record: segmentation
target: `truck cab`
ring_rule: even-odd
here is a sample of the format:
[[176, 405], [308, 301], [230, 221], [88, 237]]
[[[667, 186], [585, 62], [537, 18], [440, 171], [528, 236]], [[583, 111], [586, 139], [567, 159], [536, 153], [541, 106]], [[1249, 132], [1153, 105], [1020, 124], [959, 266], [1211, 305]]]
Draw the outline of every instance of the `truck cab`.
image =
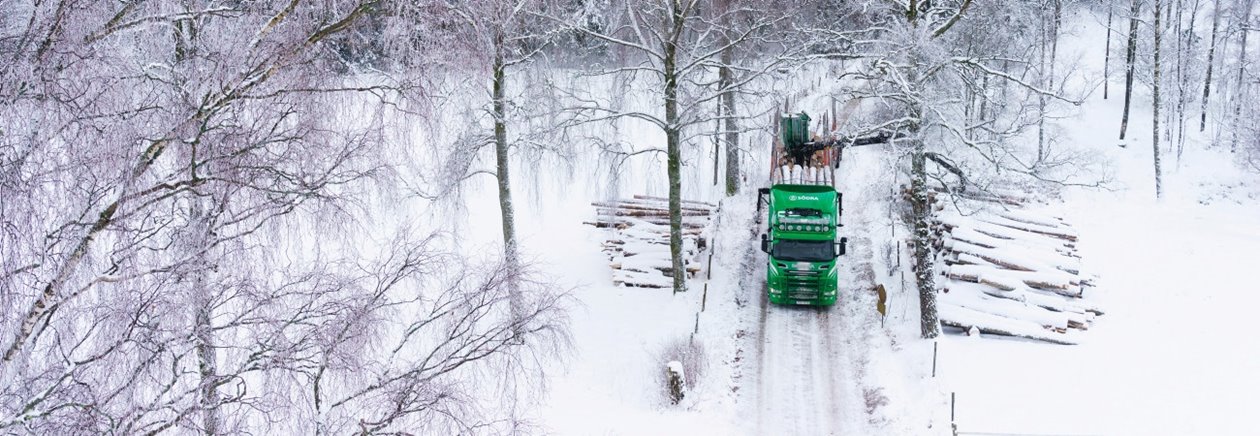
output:
[[837, 239], [841, 209], [841, 196], [832, 186], [822, 185], [777, 184], [760, 191], [759, 206], [766, 205], [768, 229], [761, 236], [761, 250], [768, 254], [767, 282], [769, 300], [776, 304], [827, 306], [834, 305], [837, 300], [837, 258], [845, 253], [847, 238]]

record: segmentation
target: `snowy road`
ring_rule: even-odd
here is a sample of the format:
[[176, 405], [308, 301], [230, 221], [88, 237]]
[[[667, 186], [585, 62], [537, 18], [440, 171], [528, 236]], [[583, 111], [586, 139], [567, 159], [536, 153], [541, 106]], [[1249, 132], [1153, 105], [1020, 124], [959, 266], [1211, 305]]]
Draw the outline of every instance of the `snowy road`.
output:
[[[850, 253], [842, 259], [843, 269], [840, 278], [840, 298], [836, 306], [826, 308], [775, 306], [766, 298], [765, 255], [755, 248], [756, 241], [751, 241], [744, 263], [747, 276], [741, 281], [754, 292], [750, 293], [756, 303], [752, 311], [757, 316], [748, 339], [750, 355], [743, 373], [743, 416], [753, 421], [744, 427], [759, 435], [819, 435], [870, 434], [872, 413], [880, 406], [878, 392], [866, 378], [870, 361], [870, 347], [875, 335], [883, 335], [874, 306], [872, 262], [869, 221], [859, 215], [855, 218], [846, 217], [842, 233], [849, 238]], [[845, 191], [864, 175], [854, 173], [844, 174], [852, 166], [877, 166], [844, 163], [838, 172], [838, 186], [846, 195], [845, 203], [865, 196], [860, 193]]]
[[754, 355], [758, 366], [756, 379], [757, 434], [835, 434], [834, 418], [840, 413], [840, 405], [835, 401], [837, 384], [831, 358], [833, 354], [829, 310], [804, 307], [774, 308], [763, 295], [760, 301], [761, 322]]

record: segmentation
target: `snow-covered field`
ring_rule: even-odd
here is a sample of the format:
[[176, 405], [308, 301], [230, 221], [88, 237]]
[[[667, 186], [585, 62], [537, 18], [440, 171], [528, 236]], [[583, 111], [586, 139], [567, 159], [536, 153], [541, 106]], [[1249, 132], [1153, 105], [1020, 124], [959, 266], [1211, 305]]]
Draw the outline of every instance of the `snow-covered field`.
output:
[[[1059, 207], [1080, 233], [1084, 269], [1100, 277], [1093, 298], [1107, 311], [1082, 338], [1081, 346], [1060, 346], [1022, 341], [947, 335], [940, 340], [940, 375], [946, 382], [943, 388], [957, 394], [957, 421], [961, 432], [1127, 435], [1229, 435], [1256, 434], [1251, 414], [1260, 408], [1260, 342], [1253, 337], [1254, 311], [1260, 300], [1250, 276], [1260, 258], [1260, 180], [1237, 169], [1228, 152], [1220, 147], [1204, 150], [1212, 132], [1191, 136], [1179, 166], [1174, 153], [1164, 152], [1164, 199], [1155, 200], [1152, 158], [1150, 99], [1138, 89], [1127, 148], [1116, 146], [1122, 100], [1115, 91], [1109, 101], [1093, 94], [1079, 116], [1063, 121], [1067, 140], [1102, 153], [1114, 171], [1113, 190], [1070, 190]], [[1102, 52], [1078, 41], [1088, 59], [1102, 59]], [[1078, 37], [1084, 41], [1101, 30], [1080, 26]]]
[[[1081, 236], [1080, 247], [1087, 269], [1100, 277], [1094, 298], [1107, 310], [1078, 346], [1059, 346], [1036, 343], [948, 336], [941, 341], [941, 374], [957, 394], [959, 429], [981, 432], [999, 432], [1131, 435], [1246, 434], [1256, 429], [1249, 413], [1260, 408], [1260, 342], [1252, 338], [1254, 311], [1260, 300], [1250, 276], [1260, 253], [1260, 206], [1246, 193], [1210, 183], [1237, 172], [1220, 152], [1187, 152], [1182, 171], [1166, 172], [1167, 199], [1154, 201], [1149, 136], [1126, 149], [1115, 147], [1109, 137], [1113, 127], [1099, 128], [1108, 138], [1096, 138], [1117, 165], [1120, 186], [1116, 192], [1076, 192], [1069, 196], [1062, 212], [1076, 223]], [[1118, 120], [1114, 106], [1098, 104], [1090, 109], [1103, 111], [1102, 121]]]

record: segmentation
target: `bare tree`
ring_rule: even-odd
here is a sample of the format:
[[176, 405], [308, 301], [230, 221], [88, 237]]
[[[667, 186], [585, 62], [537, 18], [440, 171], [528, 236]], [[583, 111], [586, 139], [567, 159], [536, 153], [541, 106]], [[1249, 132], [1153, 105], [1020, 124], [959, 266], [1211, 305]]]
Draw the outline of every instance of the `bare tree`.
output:
[[1195, 0], [1189, 7], [1188, 15], [1185, 0], [1177, 0], [1176, 39], [1176, 73], [1177, 95], [1175, 110], [1177, 119], [1176, 126], [1177, 133], [1176, 142], [1176, 162], [1180, 165], [1186, 139], [1186, 118], [1188, 107], [1192, 100], [1191, 88], [1194, 81], [1195, 73], [1188, 68], [1190, 62], [1195, 59], [1197, 36], [1194, 31], [1201, 0]]
[[1200, 132], [1204, 131], [1206, 127], [1207, 109], [1210, 94], [1214, 62], [1214, 57], [1216, 50], [1218, 38], [1218, 32], [1220, 20], [1221, 4], [1221, 0], [1215, 0], [1213, 8], [1213, 23], [1210, 38], [1210, 43], [1207, 57], [1203, 91], [1201, 103]]
[[[1062, 91], [1060, 81], [1046, 82], [1047, 74], [1037, 77], [1038, 53], [1009, 49], [1045, 42], [1047, 62], [1054, 43], [1037, 37], [1016, 41], [1012, 35], [978, 31], [997, 22], [1014, 19], [1029, 27], [1045, 22], [1049, 34], [1055, 17], [1027, 4], [1012, 4], [1007, 11], [1001, 8], [972, 9], [971, 1], [945, 3], [909, 1], [889, 10], [863, 5], [875, 15], [858, 21], [872, 24], [867, 27], [843, 31], [856, 58], [866, 59], [870, 66], [845, 75], [871, 86], [850, 91], [855, 97], [880, 99], [888, 109], [854, 130], [853, 137], [881, 131], [893, 138], [898, 150], [909, 156], [910, 187], [905, 191], [910, 207], [906, 219], [911, 232], [915, 277], [920, 296], [921, 334], [927, 338], [938, 336], [940, 328], [937, 316], [932, 227], [932, 200], [937, 190], [945, 193], [985, 189], [991, 182], [986, 174], [1016, 175], [1052, 185], [1074, 184], [1064, 173], [1080, 164], [1074, 157], [1042, 146], [1026, 152], [1016, 138], [1041, 124], [1041, 98], [1078, 105]], [[998, 97], [1004, 101], [984, 110], [968, 110], [969, 95], [982, 100]], [[1000, 98], [990, 87], [1010, 87]], [[1039, 13], [1019, 13], [1030, 9]]]
[[1239, 25], [1237, 30], [1240, 34], [1239, 51], [1237, 63], [1237, 76], [1231, 125], [1230, 152], [1236, 152], [1240, 131], [1244, 128], [1240, 125], [1242, 118], [1242, 110], [1246, 99], [1248, 86], [1245, 77], [1245, 72], [1248, 61], [1248, 36], [1251, 31], [1251, 19], [1255, 0], [1239, 0], [1236, 4], [1236, 12]]
[[1108, 99], [1109, 82], [1110, 74], [1109, 72], [1110, 60], [1111, 37], [1113, 33], [1112, 28], [1114, 8], [1111, 2], [1107, 1], [1107, 17], [1105, 47], [1103, 87], [1103, 98]]
[[912, 0], [895, 6], [888, 18], [888, 23], [895, 26], [886, 33], [877, 25], [873, 30], [875, 37], [856, 37], [852, 39], [874, 42], [871, 47], [859, 47], [858, 51], [864, 53], [894, 53], [899, 55], [893, 58], [874, 57], [869, 73], [859, 73], [858, 77], [877, 85], [871, 94], [898, 104], [899, 110], [892, 120], [879, 124], [875, 129], [903, 132], [902, 143], [907, 144], [911, 161], [911, 185], [909, 189], [911, 238], [913, 242], [913, 267], [919, 292], [921, 316], [921, 332], [924, 338], [936, 337], [940, 331], [937, 309], [930, 239], [930, 211], [927, 160], [929, 154], [923, 131], [935, 124], [931, 117], [935, 115], [932, 103], [923, 97], [923, 92], [933, 89], [941, 83], [933, 73], [933, 65], [943, 67], [952, 66], [952, 60], [941, 64], [929, 54], [938, 46], [938, 38], [945, 35], [959, 20], [972, 2], [966, 0], [948, 12], [936, 13], [925, 8], [923, 2]]
[[1141, 0], [1131, 0], [1130, 17], [1130, 23], [1126, 53], [1126, 59], [1125, 100], [1120, 129], [1119, 139], [1124, 141], [1127, 129], [1132, 97], [1132, 92], [1137, 46], [1138, 26]]
[[1153, 107], [1153, 124], [1152, 130], [1153, 158], [1155, 181], [1155, 191], [1157, 199], [1162, 197], [1162, 183], [1161, 164], [1159, 144], [1160, 139], [1159, 135], [1161, 100], [1161, 45], [1163, 29], [1161, 25], [1161, 0], [1154, 0], [1154, 41], [1153, 54], [1154, 58], [1152, 87], [1153, 91], [1152, 103]]
[[[632, 58], [622, 65], [594, 72], [602, 76], [618, 76], [628, 80], [651, 80], [661, 104], [658, 111], [639, 109], [622, 110], [581, 95], [574, 95], [585, 103], [576, 108], [588, 114], [587, 121], [602, 121], [632, 118], [651, 123], [665, 134], [665, 147], [616, 152], [623, 157], [646, 153], [665, 153], [669, 191], [670, 241], [674, 292], [686, 290], [686, 274], [682, 257], [681, 201], [682, 149], [696, 133], [694, 128], [716, 120], [701, 107], [719, 99], [734, 98], [730, 91], [741, 89], [781, 62], [792, 47], [767, 39], [766, 32], [790, 16], [790, 8], [774, 9], [765, 4], [741, 3], [739, 7], [720, 9], [716, 16], [705, 15], [712, 2], [697, 0], [637, 0], [623, 3], [607, 26], [599, 29], [576, 25], [573, 30], [629, 53]], [[754, 42], [777, 54], [750, 57], [739, 63], [722, 62], [723, 53]], [[719, 76], [715, 87], [712, 72], [723, 69], [743, 72], [724, 81]], [[551, 17], [555, 22], [578, 23], [588, 21], [581, 17]], [[723, 101], [719, 106], [733, 107], [732, 99]], [[725, 113], [717, 120], [734, 118], [732, 113]], [[728, 134], [732, 129], [733, 123], [727, 123]], [[735, 144], [727, 143], [728, 153]]]
[[715, 8], [718, 15], [719, 25], [723, 30], [717, 44], [722, 48], [720, 59], [718, 89], [723, 90], [720, 97], [718, 118], [723, 118], [725, 134], [723, 138], [726, 152], [725, 185], [727, 196], [735, 195], [738, 191], [740, 182], [739, 147], [739, 131], [736, 107], [737, 89], [733, 86], [735, 82], [734, 71], [733, 72], [735, 45], [731, 44], [729, 32], [733, 20], [732, 7], [732, 0], [718, 0]]
[[[536, 18], [536, 14], [542, 12], [543, 2], [534, 0], [517, 0], [513, 1], [478, 1], [449, 4], [441, 1], [426, 9], [445, 16], [443, 20], [449, 22], [452, 28], [457, 29], [461, 49], [451, 63], [472, 74], [485, 74], [490, 84], [488, 96], [492, 135], [475, 135], [487, 141], [476, 140], [471, 147], [460, 146], [449, 153], [476, 155], [484, 144], [494, 146], [494, 170], [485, 173], [494, 176], [497, 182], [505, 260], [509, 267], [521, 263], [516, 234], [511, 177], [511, 153], [515, 142], [509, 136], [510, 106], [521, 106], [509, 96], [508, 70], [540, 58], [547, 43], [545, 36], [547, 22]], [[443, 177], [455, 177], [461, 180], [477, 172], [474, 168], [465, 167], [466, 174], [447, 174]]]
[[[79, 3], [60, 1], [17, 5], [17, 20], [0, 19], [0, 57], [14, 60], [0, 66], [0, 300], [0, 335], [5, 352], [0, 365], [0, 431], [50, 434], [155, 433], [174, 429], [207, 433], [263, 433], [307, 427], [311, 432], [394, 431], [438, 423], [473, 433], [496, 414], [457, 409], [470, 368], [496, 360], [512, 349], [525, 349], [562, 340], [563, 319], [555, 289], [545, 284], [530, 285], [523, 317], [508, 316], [505, 280], [529, 274], [527, 269], [495, 265], [452, 271], [456, 259], [405, 233], [381, 259], [363, 261], [332, 237], [310, 242], [309, 232], [343, 233], [360, 214], [370, 183], [388, 180], [381, 113], [399, 94], [397, 83], [372, 75], [345, 77], [333, 72], [345, 69], [329, 42], [354, 27], [377, 6], [375, 1], [264, 4], [182, 1]], [[417, 281], [450, 270], [446, 287]], [[405, 329], [389, 325], [394, 319], [421, 320]], [[514, 331], [526, 332], [506, 346], [502, 339]]]

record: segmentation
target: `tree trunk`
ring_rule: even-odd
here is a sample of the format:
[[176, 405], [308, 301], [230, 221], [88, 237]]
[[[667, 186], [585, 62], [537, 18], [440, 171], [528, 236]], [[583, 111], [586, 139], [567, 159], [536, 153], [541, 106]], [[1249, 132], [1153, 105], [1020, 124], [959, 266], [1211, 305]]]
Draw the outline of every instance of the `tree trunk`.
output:
[[[207, 298], [201, 298], [196, 307], [194, 332], [200, 379], [200, 405], [202, 409], [202, 422], [205, 435], [214, 435], [222, 433], [220, 413], [219, 408], [220, 398], [218, 394], [217, 348], [215, 344], [211, 322], [213, 314], [212, 301]], [[198, 284], [203, 285], [199, 290], [203, 297], [209, 291], [204, 287], [204, 280], [198, 280]]]
[[1126, 73], [1125, 96], [1119, 139], [1124, 140], [1126, 134], [1131, 105], [1132, 89], [1138, 32], [1140, 5], [1140, 0], [1132, 0], [1130, 14], [1130, 26], [1128, 38], [1126, 61]]
[[1236, 151], [1239, 138], [1239, 131], [1244, 127], [1240, 125], [1243, 103], [1246, 98], [1245, 67], [1247, 63], [1248, 47], [1248, 35], [1250, 31], [1250, 18], [1255, 0], [1239, 0], [1237, 4], [1241, 11], [1240, 31], [1241, 35], [1237, 73], [1237, 86], [1235, 90], [1234, 107], [1231, 125], [1230, 153]]
[[1200, 132], [1205, 131], [1206, 121], [1206, 111], [1208, 104], [1210, 94], [1215, 52], [1218, 39], [1218, 33], [1220, 17], [1220, 0], [1217, 0], [1214, 5], [1213, 18], [1213, 24], [1210, 39], [1210, 44], [1208, 52], [1206, 64], [1207, 64], [1204, 84], [1203, 97], [1201, 103], [1201, 109]]
[[1176, 163], [1179, 169], [1184, 148], [1186, 121], [1186, 108], [1189, 98], [1189, 85], [1187, 81], [1188, 76], [1186, 72], [1186, 54], [1193, 46], [1193, 37], [1195, 29], [1195, 12], [1199, 6], [1200, 1], [1196, 0], [1192, 6], [1188, 28], [1184, 29], [1185, 21], [1185, 0], [1177, 0], [1177, 69], [1176, 73], [1177, 79], [1177, 105], [1175, 109], [1177, 118], [1176, 157]]
[[[736, 111], [736, 93], [733, 87], [732, 73], [729, 67], [723, 67], [721, 71], [725, 73], [725, 79], [727, 89], [721, 97], [724, 108], [723, 112], [725, 117], [726, 172], [726, 196], [733, 196], [739, 192], [739, 175], [740, 171], [739, 156], [739, 129]], [[729, 47], [722, 55], [724, 65], [730, 63], [732, 51]]]
[[[990, 84], [990, 75], [987, 74], [983, 76], [980, 95], [979, 107], [977, 111], [976, 121], [983, 122], [987, 121], [988, 105], [988, 92]], [[984, 130], [978, 130], [983, 134]], [[972, 129], [973, 132], [978, 129]]]
[[211, 230], [210, 219], [204, 203], [206, 198], [193, 198], [188, 209], [189, 219], [183, 240], [182, 248], [188, 256], [194, 260], [188, 264], [191, 279], [188, 285], [193, 297], [192, 306], [194, 323], [192, 327], [194, 347], [196, 355], [199, 379], [198, 393], [201, 412], [203, 435], [214, 435], [223, 433], [219, 405], [221, 401], [218, 391], [217, 348], [214, 336], [213, 318], [214, 301], [207, 275], [212, 271], [207, 251], [211, 243]]
[[1103, 98], [1104, 100], [1108, 98], [1109, 86], [1109, 72], [1110, 50], [1111, 37], [1112, 33], [1113, 13], [1112, 5], [1108, 4], [1107, 31], [1105, 47], [1104, 72], [1104, 89]]
[[506, 67], [504, 57], [504, 38], [501, 31], [495, 35], [495, 53], [493, 71], [492, 107], [494, 120], [494, 131], [496, 158], [496, 173], [504, 247], [504, 260], [508, 277], [509, 306], [514, 325], [513, 334], [520, 334], [515, 322], [521, 318], [522, 304], [518, 279], [519, 261], [517, 242], [515, 235], [513, 202], [511, 196], [509, 148], [506, 127]]
[[719, 98], [715, 114], [713, 142], [714, 149], [713, 154], [713, 186], [718, 186], [719, 182], [721, 154], [721, 150], [723, 122], [723, 107]]
[[921, 332], [922, 338], [933, 338], [938, 336], [940, 332], [939, 318], [937, 310], [937, 298], [934, 280], [934, 269], [931, 252], [931, 237], [930, 232], [931, 208], [927, 186], [926, 165], [926, 151], [922, 139], [917, 137], [918, 132], [914, 132], [912, 159], [912, 182], [911, 187], [913, 251], [913, 269], [920, 298]]
[[730, 0], [723, 0], [720, 5], [722, 36], [719, 43], [727, 46], [721, 51], [720, 60], [722, 65], [719, 70], [719, 88], [723, 90], [720, 98], [725, 125], [726, 170], [725, 179], [726, 196], [732, 196], [739, 192], [739, 137], [735, 106], [735, 93], [733, 75], [730, 65], [733, 61], [733, 47], [729, 46], [730, 42], [726, 34], [730, 21]]
[[[1049, 58], [1049, 85], [1053, 85], [1056, 80], [1056, 67], [1058, 40], [1062, 26], [1062, 0], [1054, 0], [1053, 13], [1053, 18], [1050, 36], [1050, 45], [1051, 43]], [[1053, 89], [1053, 86], [1046, 88]]]
[[1161, 37], [1162, 33], [1161, 22], [1161, 0], [1155, 0], [1154, 7], [1154, 38], [1153, 55], [1154, 59], [1153, 72], [1153, 150], [1153, 157], [1155, 180], [1155, 190], [1157, 198], [1162, 198], [1161, 166], [1159, 145], [1160, 137], [1159, 133], [1160, 121], [1161, 97]]
[[[1043, 15], [1043, 27], [1042, 38], [1043, 36], [1041, 59], [1042, 69], [1045, 80], [1045, 89], [1050, 90], [1054, 89], [1055, 75], [1055, 65], [1057, 53], [1057, 42], [1061, 21], [1062, 9], [1060, 0], [1054, 0], [1051, 21], [1047, 26]], [[1039, 166], [1049, 153], [1045, 129], [1048, 99], [1043, 93], [1039, 98], [1039, 110], [1040, 115], [1038, 125], [1038, 153], [1035, 167]], [[1047, 43], [1049, 47], [1049, 54], [1045, 53]]]
[[[1172, 129], [1174, 125], [1174, 112], [1169, 110], [1168, 104], [1164, 104], [1162, 108], [1163, 118], [1161, 125], [1163, 133], [1164, 142], [1166, 147], [1165, 154], [1173, 152], [1173, 134]], [[1170, 19], [1173, 17], [1172, 12], [1172, 1], [1163, 0], [1163, 5], [1162, 26], [1156, 30], [1164, 34], [1173, 29], [1173, 25]], [[1168, 90], [1167, 84], [1161, 84], [1166, 98]], [[1165, 64], [1167, 61], [1167, 52], [1163, 53]], [[1174, 40], [1180, 40], [1175, 37]]]
[[678, 79], [676, 68], [677, 44], [680, 37], [683, 18], [679, 0], [672, 0], [668, 38], [664, 42], [663, 71], [664, 81], [665, 113], [667, 149], [667, 167], [669, 190], [670, 251], [672, 264], [673, 291], [676, 293], [686, 291], [686, 273], [682, 257], [681, 176], [681, 160], [680, 139], [681, 135], [677, 110]]
[[[188, 204], [189, 219], [184, 248], [190, 257], [196, 259], [191, 264], [192, 271], [191, 292], [193, 296], [194, 323], [192, 327], [195, 353], [197, 358], [199, 381], [199, 404], [201, 408], [202, 430], [204, 435], [215, 435], [224, 433], [219, 406], [221, 401], [217, 388], [219, 384], [217, 361], [218, 357], [213, 325], [214, 303], [207, 275], [212, 271], [207, 251], [212, 242], [211, 222], [206, 206], [207, 198], [195, 196]], [[192, 20], [178, 20], [173, 25], [175, 45], [174, 55], [175, 65], [186, 61], [195, 46], [195, 29]], [[191, 179], [198, 179], [198, 167], [195, 154], [187, 157], [191, 163]], [[194, 153], [198, 145], [194, 143], [190, 148]]]
[[[1049, 42], [1049, 33], [1044, 6], [1044, 4], [1038, 14], [1039, 38], [1038, 56], [1039, 58], [1039, 75], [1044, 86], [1049, 84], [1050, 80], [1048, 72], [1047, 51], [1047, 46]], [[1037, 132], [1038, 142], [1036, 158], [1033, 163], [1033, 172], [1037, 171], [1045, 156], [1045, 129], [1046, 107], [1047, 101], [1044, 94], [1038, 94], [1038, 121]]]

